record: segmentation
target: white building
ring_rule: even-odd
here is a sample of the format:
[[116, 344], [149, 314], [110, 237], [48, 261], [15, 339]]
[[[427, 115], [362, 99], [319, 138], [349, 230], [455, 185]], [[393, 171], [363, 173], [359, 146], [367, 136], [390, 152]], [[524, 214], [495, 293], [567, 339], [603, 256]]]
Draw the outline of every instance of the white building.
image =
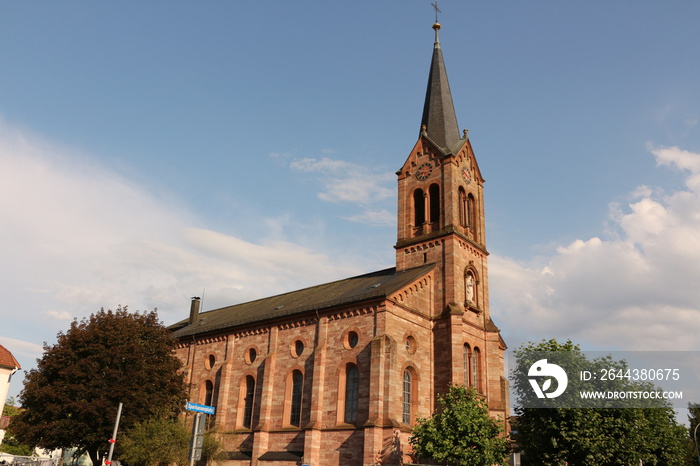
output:
[[[21, 367], [10, 351], [1, 345], [0, 346], [0, 400], [4, 409], [5, 400], [6, 400], [12, 375]], [[5, 430], [10, 418], [0, 417], [0, 445], [5, 435]]]

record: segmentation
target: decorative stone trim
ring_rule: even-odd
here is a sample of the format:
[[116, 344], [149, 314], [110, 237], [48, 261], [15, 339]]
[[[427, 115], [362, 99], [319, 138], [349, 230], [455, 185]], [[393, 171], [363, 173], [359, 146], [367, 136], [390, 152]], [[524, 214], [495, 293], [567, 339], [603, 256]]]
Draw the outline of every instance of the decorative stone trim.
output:
[[216, 336], [211, 336], [197, 339], [193, 341], [191, 340], [185, 340], [181, 341], [176, 344], [176, 349], [180, 349], [190, 347], [194, 342], [198, 346], [224, 341], [228, 341], [228, 335], [220, 335]]
[[253, 328], [232, 333], [235, 339], [236, 339], [263, 334], [269, 333], [270, 330], [269, 327], [261, 327], [257, 328]]
[[316, 324], [316, 319], [300, 319], [302, 320], [291, 321], [279, 324], [277, 327], [280, 330], [284, 330], [294, 328], [299, 328], [305, 326], [312, 325]]
[[410, 247], [404, 248], [404, 253], [407, 254], [421, 252], [428, 249], [436, 247], [441, 247], [445, 241], [441, 239], [439, 240], [433, 240], [422, 243], [417, 244]]
[[415, 283], [405, 288], [391, 296], [390, 299], [392, 299], [396, 302], [400, 304], [407, 300], [409, 296], [419, 292], [425, 288], [429, 287], [429, 279], [432, 280], [432, 276], [425, 276]]
[[375, 313], [376, 309], [374, 306], [369, 308], [361, 308], [351, 309], [344, 311], [335, 313], [328, 316], [328, 320], [332, 321], [361, 316], [366, 315], [370, 315]]
[[468, 242], [460, 238], [458, 242], [459, 247], [468, 251], [472, 254], [481, 258], [487, 257], [486, 256], [482, 250], [478, 249]]

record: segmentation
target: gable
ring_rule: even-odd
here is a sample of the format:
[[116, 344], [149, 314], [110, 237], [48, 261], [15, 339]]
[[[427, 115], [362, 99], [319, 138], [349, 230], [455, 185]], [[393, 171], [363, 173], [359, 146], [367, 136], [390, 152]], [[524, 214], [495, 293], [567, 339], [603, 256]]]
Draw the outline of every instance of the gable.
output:
[[485, 181], [482, 175], [470, 142], [467, 137], [466, 141], [456, 154], [456, 164], [459, 166], [465, 166], [469, 168], [471, 179], [477, 181], [480, 185]]
[[388, 296], [388, 299], [400, 306], [426, 316], [431, 316], [435, 307], [434, 298], [434, 287], [435, 275], [433, 269], [422, 275], [415, 280]]

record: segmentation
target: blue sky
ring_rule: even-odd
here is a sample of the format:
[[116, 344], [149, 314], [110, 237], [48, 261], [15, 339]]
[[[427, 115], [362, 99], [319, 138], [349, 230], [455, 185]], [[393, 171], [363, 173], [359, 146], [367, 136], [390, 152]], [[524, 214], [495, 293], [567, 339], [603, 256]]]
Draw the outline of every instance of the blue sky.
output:
[[[187, 316], [190, 296], [203, 295], [205, 310], [394, 265], [396, 175], [417, 137], [433, 41], [433, 11], [428, 0], [199, 2], [68, 2], [0, 2], [0, 292], [0, 343], [12, 351], [26, 370], [71, 322], [104, 308], [157, 309], [167, 325]], [[700, 350], [700, 79], [700, 3], [639, 1], [595, 2], [516, 1], [462, 2], [441, 0], [441, 41], [460, 127], [468, 129], [486, 184], [487, 245], [490, 251], [491, 313], [511, 347], [549, 337], [570, 338], [593, 350]], [[14, 378], [9, 395], [17, 396], [23, 376]]]

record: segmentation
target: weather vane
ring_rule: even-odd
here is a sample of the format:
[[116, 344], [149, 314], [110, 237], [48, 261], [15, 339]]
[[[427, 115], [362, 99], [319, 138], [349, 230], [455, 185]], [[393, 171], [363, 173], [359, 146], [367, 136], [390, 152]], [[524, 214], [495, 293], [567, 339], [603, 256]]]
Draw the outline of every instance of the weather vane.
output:
[[435, 10], [435, 22], [438, 23], [438, 13], [441, 13], [441, 11], [438, 7], [438, 0], [436, 0], [432, 3], [431, 4]]

